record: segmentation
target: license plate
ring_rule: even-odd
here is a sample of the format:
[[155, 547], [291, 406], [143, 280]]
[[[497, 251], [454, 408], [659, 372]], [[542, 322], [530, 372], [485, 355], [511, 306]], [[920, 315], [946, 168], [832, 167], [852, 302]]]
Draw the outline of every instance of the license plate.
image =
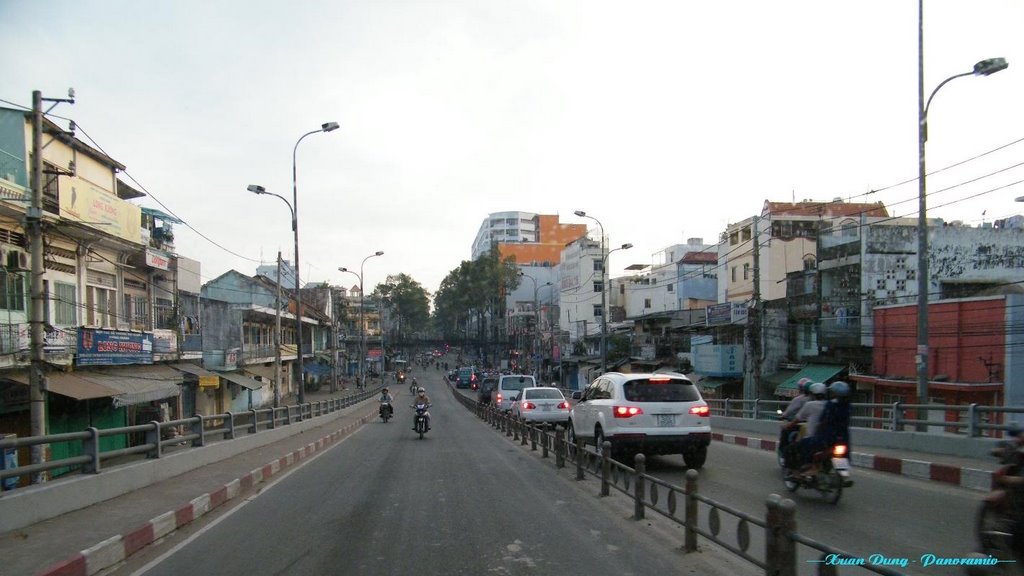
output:
[[657, 425], [663, 427], [675, 426], [674, 425], [675, 416], [670, 414], [668, 415], [657, 415]]
[[841, 471], [845, 471], [849, 470], [849, 462], [847, 458], [833, 458], [832, 460], [833, 466], [836, 470]]
[[550, 412], [552, 410], [552, 406], [549, 404], [544, 404], [546, 405], [542, 405], [542, 411], [546, 412]]

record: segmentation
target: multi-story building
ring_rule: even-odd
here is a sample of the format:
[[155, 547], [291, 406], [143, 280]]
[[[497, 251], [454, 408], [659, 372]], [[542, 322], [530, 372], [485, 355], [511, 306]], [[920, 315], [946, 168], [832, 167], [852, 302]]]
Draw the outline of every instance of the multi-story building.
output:
[[587, 233], [586, 225], [560, 223], [558, 215], [543, 215], [527, 212], [500, 212], [490, 214], [483, 222], [473, 243], [471, 259], [475, 260], [492, 249], [498, 249], [502, 259], [513, 256], [518, 264], [534, 266], [553, 266], [558, 264], [563, 246]]

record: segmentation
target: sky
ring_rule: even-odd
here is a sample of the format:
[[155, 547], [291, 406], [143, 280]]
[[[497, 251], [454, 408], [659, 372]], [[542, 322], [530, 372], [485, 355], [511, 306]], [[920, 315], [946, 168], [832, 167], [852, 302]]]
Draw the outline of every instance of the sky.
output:
[[[126, 166], [122, 179], [149, 194], [138, 204], [171, 212], [188, 224], [174, 227], [177, 254], [201, 261], [204, 283], [231, 269], [253, 275], [258, 264], [294, 258], [289, 209], [278, 199], [245, 191], [253, 183], [292, 200], [292, 153], [296, 153], [301, 281], [351, 286], [363, 259], [380, 250], [384, 255], [364, 262], [366, 291], [392, 274], [407, 273], [433, 293], [446, 275], [469, 257], [473, 239], [488, 213], [513, 210], [560, 215], [562, 222], [595, 224], [572, 213], [580, 209], [600, 220], [611, 245], [634, 244], [609, 256], [614, 277], [632, 263], [658, 264], [662, 249], [695, 237], [714, 244], [727, 225], [760, 213], [765, 200], [884, 202], [891, 214], [916, 218], [918, 207], [918, 3], [911, 0], [674, 1], [448, 0], [146, 0], [0, 0], [0, 51], [5, 57], [0, 106], [30, 106], [33, 89], [58, 99], [74, 86], [77, 102], [57, 106], [51, 113], [79, 124], [78, 135]], [[925, 98], [945, 79], [987, 58], [1006, 57], [1011, 67], [992, 76], [959, 78], [942, 87], [929, 108], [928, 170], [928, 197], [928, 216], [975, 226], [1022, 212], [1024, 141], [1024, 3], [1017, 0], [928, 0], [923, 8]], [[332, 120], [341, 126], [336, 131], [298, 138]]]

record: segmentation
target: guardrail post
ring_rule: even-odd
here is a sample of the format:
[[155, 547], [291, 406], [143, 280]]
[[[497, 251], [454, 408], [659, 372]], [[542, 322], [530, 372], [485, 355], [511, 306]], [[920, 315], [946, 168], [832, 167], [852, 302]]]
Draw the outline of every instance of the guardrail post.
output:
[[645, 516], [646, 485], [644, 476], [645, 474], [645, 454], [639, 453], [634, 456], [635, 464], [634, 520], [643, 520]]
[[223, 438], [229, 440], [235, 438], [235, 421], [234, 414], [229, 411], [225, 413], [227, 422], [227, 429], [224, 434]]
[[978, 415], [976, 402], [968, 405], [968, 427], [967, 431], [968, 437], [976, 437], [980, 435], [979, 432], [977, 419]]
[[560, 430], [555, 430], [555, 468], [565, 468], [565, 434]]
[[603, 449], [601, 451], [601, 496], [606, 496], [611, 493], [609, 480], [611, 479], [611, 459], [607, 455], [611, 453], [611, 443], [605, 440]]
[[537, 441], [538, 433], [542, 433], [546, 435], [546, 431], [540, 432], [537, 428], [533, 428], [530, 435], [531, 451], [537, 451]]
[[258, 411], [254, 409], [249, 411], [252, 415], [251, 433], [254, 434], [258, 432]]
[[271, 430], [276, 429], [277, 425], [277, 408], [272, 406], [269, 410], [270, 414], [269, 429]]
[[699, 500], [697, 499], [698, 483], [699, 473], [695, 470], [691, 469], [686, 471], [685, 480], [685, 489], [686, 501], [684, 531], [684, 547], [686, 552], [693, 552], [697, 551], [697, 544], [698, 510]]
[[797, 572], [796, 567], [797, 562], [796, 545], [789, 535], [796, 532], [795, 505], [790, 499], [782, 499], [778, 494], [772, 494], [767, 498], [766, 531], [765, 537], [766, 547], [766, 573], [778, 576], [796, 576]]
[[204, 416], [200, 414], [196, 414], [194, 417], [194, 421], [192, 425], [192, 434], [198, 437], [192, 441], [192, 447], [201, 447], [205, 445], [205, 431]]
[[756, 398], [753, 402], [753, 419], [756, 420], [758, 419], [759, 411], [759, 406], [760, 398]]
[[156, 421], [151, 421], [148, 425], [152, 427], [145, 432], [145, 442], [153, 446], [151, 450], [147, 452], [147, 458], [154, 459], [161, 457], [161, 434], [160, 423]]
[[731, 399], [727, 398], [724, 401], [724, 416], [729, 417], [730, 415], [730, 400]]
[[503, 416], [503, 429], [507, 438], [513, 435], [513, 423], [510, 411]]
[[902, 419], [901, 408], [901, 403], [897, 401], [893, 403], [892, 412], [892, 427], [893, 431], [900, 431], [901, 427], [900, 423]]
[[513, 437], [513, 441], [519, 441], [520, 435], [520, 430], [522, 427], [522, 421], [517, 419], [512, 419]]
[[82, 442], [82, 454], [88, 454], [91, 458], [91, 462], [82, 466], [82, 473], [99, 473], [101, 469], [99, 431], [96, 427], [90, 427], [85, 430], [89, 433], [90, 437]]
[[532, 430], [536, 429], [536, 426], [533, 424], [524, 424], [521, 436], [521, 445], [524, 446], [529, 442], [527, 436], [530, 435]]

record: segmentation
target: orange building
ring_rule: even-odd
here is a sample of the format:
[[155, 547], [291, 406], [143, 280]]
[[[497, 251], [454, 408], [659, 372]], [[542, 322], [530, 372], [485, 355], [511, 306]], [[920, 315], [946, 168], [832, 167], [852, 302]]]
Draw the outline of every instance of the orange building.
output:
[[475, 243], [475, 258], [484, 248], [497, 247], [502, 258], [513, 256], [518, 265], [555, 266], [560, 262], [561, 253], [566, 245], [587, 234], [586, 224], [572, 224], [560, 223], [558, 215], [546, 215], [517, 212], [492, 214], [484, 221]]

